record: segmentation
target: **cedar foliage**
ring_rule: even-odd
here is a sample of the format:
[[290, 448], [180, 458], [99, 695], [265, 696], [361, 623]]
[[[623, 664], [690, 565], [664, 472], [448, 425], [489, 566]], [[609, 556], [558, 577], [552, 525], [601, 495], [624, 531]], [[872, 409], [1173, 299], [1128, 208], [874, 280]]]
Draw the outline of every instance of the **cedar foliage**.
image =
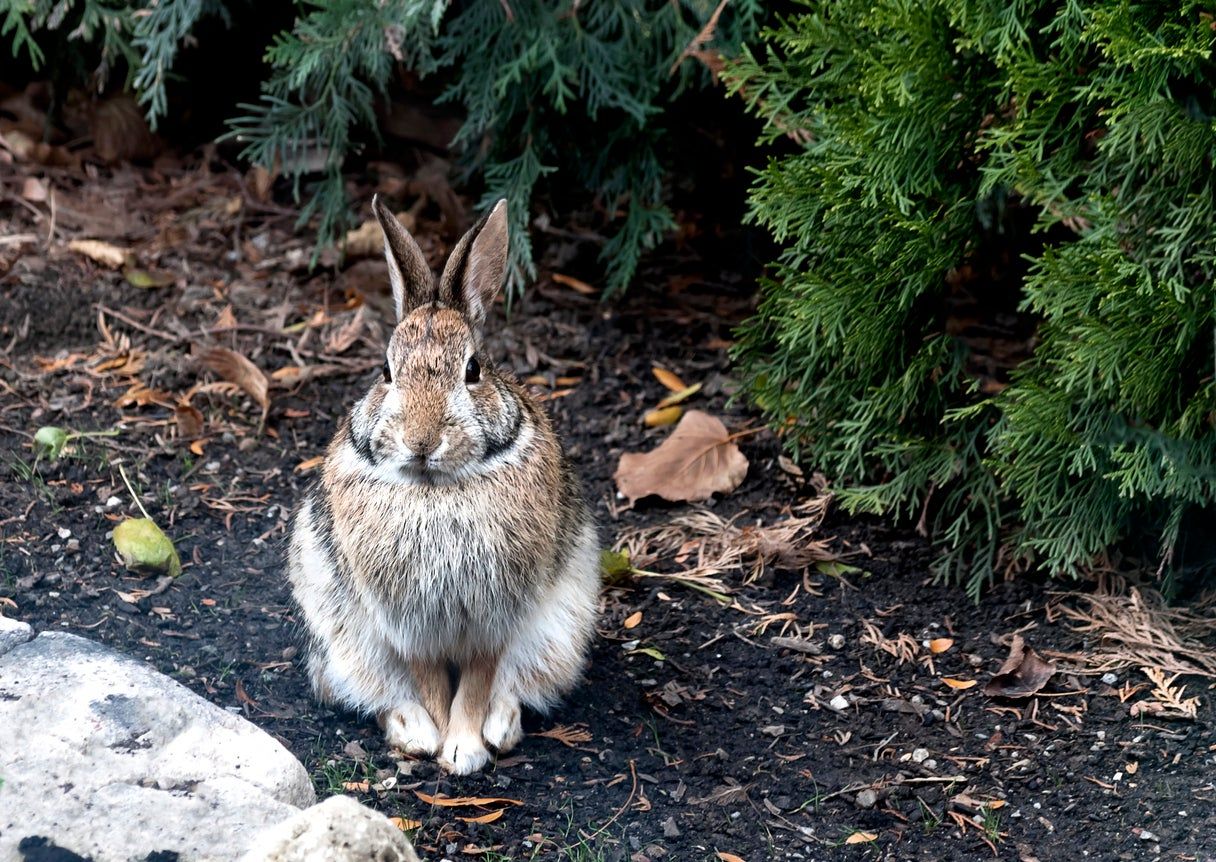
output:
[[[1185, 522], [1216, 503], [1216, 172], [1216, 26], [1209, 3], [1173, 1], [1137, 4], [1116, 0], [927, 0], [918, 4], [895, 0], [801, 1], [802, 9], [770, 30], [729, 72], [730, 85], [767, 124], [766, 143], [792, 136], [799, 145], [757, 171], [749, 215], [783, 244], [755, 317], [743, 328], [736, 356], [754, 397], [794, 449], [840, 479], [840, 497], [849, 509], [915, 519], [936, 538], [939, 574], [965, 579], [974, 595], [995, 575], [1034, 562], [1055, 573], [1075, 573], [1118, 545], [1153, 557], [1165, 573], [1177, 564]], [[1001, 380], [976, 374], [979, 342], [959, 334], [960, 273], [982, 269], [991, 248], [1018, 242], [1018, 213], [1033, 220], [1034, 235], [1021, 238], [1025, 269], [1011, 262], [1017, 306], [1003, 310], [1030, 322], [1033, 349]], [[1000, 290], [981, 279], [960, 290], [997, 306]]]
[[[752, 0], [642, 0], [583, 3], [579, 0], [464, 0], [300, 0], [294, 26], [274, 39], [264, 55], [269, 69], [258, 103], [242, 105], [230, 128], [250, 162], [279, 168], [294, 181], [295, 196], [304, 202], [302, 221], [316, 218], [322, 244], [340, 238], [351, 223], [343, 176], [348, 157], [377, 139], [377, 105], [402, 67], [419, 75], [442, 74], [446, 83], [442, 99], [460, 105], [466, 116], [453, 144], [462, 157], [466, 176], [480, 176], [481, 210], [508, 196], [513, 237], [509, 283], [516, 290], [535, 272], [528, 234], [533, 195], [550, 191], [566, 205], [594, 204], [601, 213], [602, 254], [609, 294], [629, 285], [642, 254], [674, 227], [665, 185], [672, 158], [666, 150], [665, 109], [688, 88], [709, 85], [711, 76], [701, 63], [681, 55], [705, 29], [708, 42], [696, 46], [729, 53], [756, 30], [763, 2]], [[166, 81], [183, 40], [203, 16], [220, 15], [227, 19], [258, 13], [254, 4], [213, 0], [0, 0], [0, 34], [37, 69], [44, 61], [43, 41], [99, 49], [101, 56], [86, 73], [98, 84], [115, 64], [125, 64], [127, 84], [136, 90], [153, 124], [168, 111]]]

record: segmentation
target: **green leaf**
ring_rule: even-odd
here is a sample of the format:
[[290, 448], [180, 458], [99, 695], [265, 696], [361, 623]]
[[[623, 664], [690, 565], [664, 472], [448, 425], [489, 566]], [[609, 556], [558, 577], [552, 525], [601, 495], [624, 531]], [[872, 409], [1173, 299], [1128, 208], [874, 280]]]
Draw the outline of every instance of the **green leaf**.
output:
[[151, 271], [132, 268], [125, 268], [124, 273], [125, 280], [133, 287], [145, 289], [164, 287], [174, 283], [175, 279], [173, 274], [158, 270]]
[[606, 549], [601, 551], [600, 560], [603, 579], [610, 584], [618, 583], [631, 575], [633, 568], [627, 553]]
[[651, 657], [659, 661], [666, 661], [665, 657], [663, 653], [654, 647], [645, 646], [631, 650], [629, 654], [643, 654]]
[[145, 573], [166, 573], [174, 577], [180, 576], [181, 568], [179, 556], [172, 542], [154, 522], [148, 518], [127, 519], [116, 527], [113, 533], [114, 544], [126, 568]]
[[815, 567], [819, 572], [832, 577], [838, 577], [849, 574], [865, 573], [863, 569], [837, 561], [819, 561], [815, 563]]
[[37, 455], [55, 460], [59, 457], [71, 436], [69, 432], [62, 428], [55, 426], [42, 426], [34, 435], [34, 448]]

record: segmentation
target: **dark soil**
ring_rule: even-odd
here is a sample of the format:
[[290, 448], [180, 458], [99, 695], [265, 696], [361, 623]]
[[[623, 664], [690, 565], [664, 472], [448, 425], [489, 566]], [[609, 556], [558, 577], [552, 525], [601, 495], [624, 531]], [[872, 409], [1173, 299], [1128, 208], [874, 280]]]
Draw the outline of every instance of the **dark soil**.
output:
[[[1113, 686], [1082, 670], [1098, 640], [1048, 616], [1052, 586], [1029, 579], [997, 585], [975, 606], [959, 588], [934, 584], [926, 542], [884, 523], [831, 513], [820, 531], [849, 567], [769, 572], [749, 585], [740, 571], [723, 574], [737, 603], [729, 608], [674, 581], [648, 578], [607, 587], [587, 681], [549, 717], [528, 716], [524, 742], [484, 775], [453, 780], [431, 763], [394, 757], [370, 720], [317, 705], [307, 687], [283, 567], [287, 518], [312, 475], [298, 466], [319, 454], [344, 411], [378, 372], [386, 280], [376, 259], [306, 271], [307, 242], [290, 236], [291, 213], [250, 197], [235, 175], [186, 161], [89, 180], [51, 171], [60, 202], [56, 238], [46, 252], [47, 207], [18, 205], [21, 183], [5, 182], [2, 234], [36, 234], [38, 241], [0, 247], [0, 422], [5, 464], [0, 467], [0, 594], [16, 603], [3, 611], [43, 629], [71, 630], [141, 657], [212, 701], [244, 715], [283, 741], [312, 770], [320, 796], [344, 791], [393, 816], [422, 822], [414, 837], [425, 858], [619, 860], [919, 859], [1216, 859], [1216, 717], [1208, 681], [1180, 679], [1201, 700], [1197, 719], [1132, 718], [1128, 707], [1150, 691], [1140, 669], [1121, 669]], [[619, 304], [603, 305], [544, 277], [494, 334], [498, 355], [522, 377], [546, 375], [550, 409], [598, 514], [606, 546], [627, 528], [669, 522], [692, 507], [648, 503], [622, 510], [611, 479], [621, 452], [651, 449], [670, 431], [643, 427], [640, 416], [666, 393], [650, 372], [657, 364], [705, 386], [692, 405], [720, 416], [733, 431], [755, 424], [755, 415], [727, 401], [733, 387], [724, 343], [748, 307], [748, 283], [710, 271], [692, 254], [669, 251]], [[189, 357], [193, 348], [219, 345], [241, 350], [268, 373], [289, 366], [310, 367], [318, 376], [276, 384], [263, 432], [251, 398], [221, 387], [192, 394], [205, 423], [196, 455], [174, 421], [173, 403], [194, 385], [218, 380]], [[764, 432], [740, 441], [752, 467], [739, 491], [710, 505], [717, 514], [770, 525], [816, 494], [816, 485], [778, 464], [779, 443]], [[118, 474], [122, 464], [146, 509], [175, 540], [186, 570], [172, 583], [134, 576], [117, 563], [109, 536], [119, 518], [137, 513]], [[1039, 696], [1003, 701], [983, 694], [1016, 633], [1062, 666]], [[136, 248], [140, 265], [170, 272], [173, 284], [143, 290], [65, 247], [79, 236]], [[29, 435], [42, 424], [120, 433], [77, 441], [59, 461], [35, 460]], [[417, 233], [436, 264], [454, 235], [427, 207]], [[504, 798], [519, 802], [437, 808], [416, 794]], [[903, 661], [863, 639], [865, 622], [915, 654]], [[332, 341], [362, 303], [368, 324], [348, 348]], [[782, 633], [806, 637], [812, 654], [773, 645]], [[501, 808], [502, 816], [481, 825], [463, 820]], [[929, 639], [953, 638], [952, 647], [934, 656]], [[951, 689], [943, 678], [979, 683]]]

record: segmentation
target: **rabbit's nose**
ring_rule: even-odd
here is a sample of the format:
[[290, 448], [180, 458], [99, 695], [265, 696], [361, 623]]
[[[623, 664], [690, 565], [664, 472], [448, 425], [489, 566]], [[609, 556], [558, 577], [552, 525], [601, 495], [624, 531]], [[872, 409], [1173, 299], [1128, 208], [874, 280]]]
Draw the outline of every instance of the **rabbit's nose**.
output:
[[436, 451], [439, 447], [442, 441], [441, 434], [430, 435], [415, 437], [407, 437], [405, 441], [408, 448], [413, 455], [418, 458], [426, 458]]

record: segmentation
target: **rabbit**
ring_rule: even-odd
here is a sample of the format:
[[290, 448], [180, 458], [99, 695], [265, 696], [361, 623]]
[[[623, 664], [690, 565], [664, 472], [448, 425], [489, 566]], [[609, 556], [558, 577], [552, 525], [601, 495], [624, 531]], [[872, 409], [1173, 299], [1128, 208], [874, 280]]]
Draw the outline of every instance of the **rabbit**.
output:
[[501, 201], [457, 243], [437, 284], [415, 240], [377, 197], [372, 206], [382, 230], [396, 316], [381, 375], [341, 423], [327, 450], [316, 487], [304, 499], [293, 520], [287, 574], [308, 641], [307, 670], [317, 698], [375, 715], [389, 745], [410, 754], [435, 756], [446, 770], [462, 776], [484, 768], [492, 755], [510, 750], [521, 738], [521, 704], [544, 712], [580, 680], [594, 631], [601, 579], [597, 528], [542, 405], [508, 373], [495, 368], [481, 343], [487, 313], [504, 280], [509, 241], [506, 200]]

